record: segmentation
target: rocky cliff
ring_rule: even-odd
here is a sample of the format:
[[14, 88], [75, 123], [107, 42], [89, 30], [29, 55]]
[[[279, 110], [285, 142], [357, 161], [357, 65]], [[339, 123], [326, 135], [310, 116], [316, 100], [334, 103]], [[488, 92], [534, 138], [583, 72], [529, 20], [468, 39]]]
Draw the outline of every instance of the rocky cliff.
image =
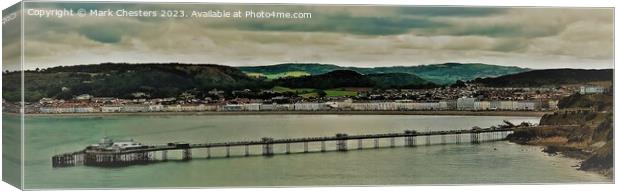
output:
[[562, 100], [560, 110], [552, 114], [543, 115], [539, 124], [544, 127], [533, 129], [525, 129], [516, 131], [508, 137], [509, 140], [521, 144], [540, 145], [546, 147], [544, 151], [551, 154], [555, 154], [559, 153], [566, 156], [582, 159], [579, 169], [589, 171], [595, 171], [600, 173], [609, 177], [613, 177], [613, 97], [612, 95], [601, 94], [591, 95], [580, 95], [576, 94]]

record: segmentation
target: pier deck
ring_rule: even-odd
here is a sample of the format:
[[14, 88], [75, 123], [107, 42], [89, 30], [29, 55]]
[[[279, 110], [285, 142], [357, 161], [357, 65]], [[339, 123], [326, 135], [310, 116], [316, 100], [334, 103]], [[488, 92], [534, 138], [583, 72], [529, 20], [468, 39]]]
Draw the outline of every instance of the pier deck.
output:
[[[351, 140], [358, 140], [358, 149], [362, 149], [362, 140], [374, 140], [374, 149], [379, 147], [379, 139], [390, 139], [390, 147], [395, 147], [395, 138], [405, 138], [404, 142], [404, 146], [412, 147], [417, 146], [416, 141], [416, 137], [425, 137], [425, 145], [431, 145], [431, 136], [441, 136], [441, 144], [447, 144], [446, 136], [450, 135], [454, 136], [453, 143], [461, 143], [465, 140], [473, 144], [477, 144], [481, 142], [503, 140], [514, 130], [524, 128], [540, 128], [544, 126], [532, 126], [522, 127], [517, 126], [506, 128], [475, 128], [467, 130], [434, 131], [420, 132], [408, 130], [401, 133], [369, 134], [359, 135], [351, 135], [339, 133], [334, 136], [296, 138], [275, 139], [267, 137], [253, 141], [238, 141], [194, 144], [186, 143], [171, 143], [160, 145], [145, 145], [138, 148], [110, 150], [85, 149], [80, 151], [59, 154], [52, 157], [52, 167], [63, 167], [81, 165], [111, 167], [124, 166], [154, 162], [168, 161], [168, 151], [172, 151], [176, 150], [181, 151], [181, 160], [192, 160], [192, 149], [207, 149], [207, 158], [211, 157], [210, 149], [215, 148], [226, 148], [226, 157], [230, 157], [230, 147], [245, 147], [245, 151], [244, 156], [250, 156], [248, 146], [262, 146], [262, 155], [266, 156], [270, 156], [274, 154], [273, 145], [280, 144], [286, 144], [286, 154], [291, 153], [290, 148], [290, 144], [299, 143], [304, 143], [304, 153], [308, 153], [308, 143], [317, 142], [321, 143], [321, 152], [326, 151], [326, 142], [336, 142], [336, 151], [348, 151], [347, 142]], [[463, 133], [469, 135], [462, 138]]]

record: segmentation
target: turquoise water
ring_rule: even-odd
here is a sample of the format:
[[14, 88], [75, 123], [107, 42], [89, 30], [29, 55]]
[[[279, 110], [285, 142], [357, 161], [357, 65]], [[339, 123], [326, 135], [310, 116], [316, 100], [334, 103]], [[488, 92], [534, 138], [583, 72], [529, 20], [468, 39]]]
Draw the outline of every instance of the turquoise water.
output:
[[21, 118], [15, 114], [4, 114], [2, 120], [2, 133], [3, 137], [2, 142], [2, 180], [16, 187], [21, 187], [21, 165], [20, 161], [22, 160], [21, 155], [21, 129], [20, 131]]
[[[524, 121], [536, 123], [540, 118], [534, 117], [469, 116], [365, 115], [243, 115], [238, 116], [192, 115], [188, 116], [82, 116], [30, 117], [26, 119], [25, 188], [116, 188], [139, 187], [193, 187], [346, 185], [425, 184], [532, 183], [599, 182], [610, 182], [606, 178], [596, 174], [579, 171], [572, 167], [579, 161], [542, 153], [540, 147], [518, 145], [503, 141], [475, 145], [467, 144], [454, 144], [376, 149], [352, 150], [348, 152], [332, 152], [304, 154], [277, 155], [272, 157], [258, 156], [206, 159], [206, 150], [193, 150], [194, 160], [187, 162], [169, 162], [121, 168], [102, 168], [88, 167], [52, 168], [50, 159], [53, 154], [79, 150], [105, 136], [116, 138], [132, 138], [145, 144], [163, 144], [168, 142], [183, 141], [194, 143], [242, 140], [257, 140], [263, 137], [283, 138], [317, 136], [332, 136], [337, 133], [360, 134], [399, 132], [409, 129], [421, 131], [434, 130], [468, 129], [474, 126], [486, 127], [499, 124], [506, 120], [517, 123]], [[237, 156], [243, 155], [244, 147], [231, 149], [231, 154]], [[212, 155], [224, 156], [224, 149], [212, 149]], [[303, 144], [295, 144], [290, 147], [294, 151], [303, 151]], [[284, 153], [284, 144], [274, 147], [275, 152]], [[364, 147], [372, 148], [373, 140], [363, 141]], [[260, 147], [251, 147], [251, 154], [260, 154]], [[317, 152], [320, 148], [320, 144], [311, 144], [310, 149]], [[179, 158], [179, 153], [169, 152], [170, 158]], [[350, 141], [349, 148], [357, 148], [357, 142]], [[328, 149], [335, 150], [335, 143], [327, 143]], [[389, 140], [382, 140], [379, 145], [388, 146]], [[397, 138], [396, 145], [403, 145], [403, 140]], [[418, 139], [417, 144], [423, 144], [424, 140]], [[438, 142], [438, 138], [434, 138], [432, 142]]]

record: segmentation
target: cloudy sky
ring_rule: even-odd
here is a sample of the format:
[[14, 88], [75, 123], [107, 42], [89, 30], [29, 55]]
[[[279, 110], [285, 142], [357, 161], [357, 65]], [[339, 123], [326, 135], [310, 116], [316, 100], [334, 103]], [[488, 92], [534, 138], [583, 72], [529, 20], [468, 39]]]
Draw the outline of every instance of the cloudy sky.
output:
[[244, 19], [186, 18], [84, 17], [42, 18], [26, 15], [25, 40], [26, 68], [43, 68], [61, 65], [94, 64], [104, 62], [127, 62], [134, 63], [157, 62], [209, 63], [236, 66], [267, 65], [292, 62], [305, 63], [321, 63], [362, 67], [433, 64], [448, 62], [480, 63], [535, 68], [613, 68], [613, 9], [563, 8], [511, 8], [356, 6], [306, 6], [185, 4], [187, 5], [89, 4], [27, 3], [25, 8], [63, 8], [146, 10], [177, 9], [189, 11], [196, 10], [244, 10], [257, 10], [312, 13], [312, 19]]

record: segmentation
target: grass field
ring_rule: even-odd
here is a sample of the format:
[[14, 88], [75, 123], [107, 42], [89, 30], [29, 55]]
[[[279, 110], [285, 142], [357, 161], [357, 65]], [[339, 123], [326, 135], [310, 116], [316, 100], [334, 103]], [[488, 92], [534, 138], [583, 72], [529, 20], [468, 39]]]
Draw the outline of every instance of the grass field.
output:
[[318, 93], [314, 92], [310, 93], [307, 93], [298, 95], [304, 98], [317, 97], [318, 97]]
[[267, 77], [261, 73], [255, 73], [249, 72], [244, 74], [246, 74], [246, 75], [250, 77], [256, 78]]
[[330, 89], [332, 90], [325, 90], [326, 96], [329, 97], [333, 97], [350, 96], [357, 96], [357, 92], [353, 91], [341, 90]]

